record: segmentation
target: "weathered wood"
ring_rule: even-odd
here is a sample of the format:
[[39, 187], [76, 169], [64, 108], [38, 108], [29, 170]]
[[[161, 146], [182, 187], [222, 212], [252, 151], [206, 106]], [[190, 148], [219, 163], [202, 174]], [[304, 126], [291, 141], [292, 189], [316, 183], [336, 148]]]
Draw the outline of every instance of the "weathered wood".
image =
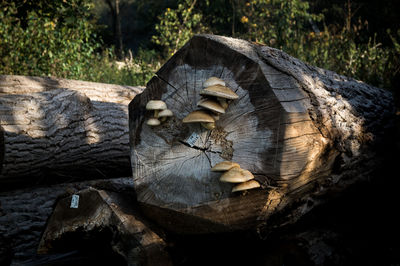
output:
[[19, 190], [4, 192], [0, 192], [0, 248], [8, 249], [15, 264], [17, 264], [33, 257], [36, 253], [37, 248], [46, 223], [52, 212], [58, 199], [71, 195], [79, 191], [90, 187], [110, 191], [124, 195], [131, 195], [134, 199], [133, 181], [130, 176], [125, 178], [111, 179], [59, 184], [55, 185], [21, 189]]
[[[74, 194], [79, 196], [79, 205], [75, 208], [70, 208], [72, 196], [67, 197], [59, 200], [42, 237], [38, 250], [39, 253], [44, 254], [59, 252], [66, 252], [72, 250], [85, 248], [86, 243], [82, 239], [98, 238], [102, 238], [109, 243], [111, 249], [125, 259], [127, 265], [171, 265], [169, 257], [165, 250], [166, 245], [163, 239], [151, 229], [144, 219], [134, 209], [130, 198], [125, 198], [120, 194], [104, 190], [98, 190], [93, 188], [89, 188]], [[103, 237], [99, 236], [103, 233]]]
[[[210, 35], [199, 35], [194, 37], [165, 64], [148, 83], [145, 90], [129, 104], [131, 159], [136, 193], [145, 213], [170, 230], [188, 233], [215, 232], [261, 227], [271, 228], [294, 222], [318, 204], [317, 197], [331, 190], [340, 190], [352, 183], [365, 178], [379, 160], [373, 147], [382, 141], [385, 129], [391, 126], [394, 110], [392, 96], [389, 92], [331, 72], [310, 66], [278, 50], [236, 39]], [[190, 112], [197, 109], [196, 104], [200, 98], [199, 92], [204, 81], [211, 76], [221, 77], [239, 96], [239, 100], [234, 100], [216, 123], [216, 128], [209, 131], [196, 124], [182, 124], [182, 119]], [[250, 170], [262, 185], [262, 189], [256, 189], [242, 195], [231, 193], [232, 185], [219, 182], [219, 174], [210, 171], [210, 167], [223, 160], [229, 160], [239, 163], [242, 168]], [[176, 116], [159, 127], [149, 127], [144, 123], [152, 114], [144, 109], [146, 104], [151, 99], [162, 99]], [[193, 133], [200, 137], [192, 148], [187, 141]]]
[[94, 177], [125, 176], [130, 174], [129, 159], [128, 117], [127, 104], [142, 88], [58, 79], [17, 76], [0, 76], [0, 123], [4, 130], [4, 144], [5, 152], [3, 169], [0, 175], [0, 181], [4, 184], [8, 182], [16, 182], [21, 179], [27, 182], [33, 179], [47, 175], [55, 176], [81, 176]]

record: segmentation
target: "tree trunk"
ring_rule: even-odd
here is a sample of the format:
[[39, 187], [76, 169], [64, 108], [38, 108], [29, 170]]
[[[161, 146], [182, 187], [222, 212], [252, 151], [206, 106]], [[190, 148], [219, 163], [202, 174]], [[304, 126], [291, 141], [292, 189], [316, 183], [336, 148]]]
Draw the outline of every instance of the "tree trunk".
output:
[[[165, 64], [149, 82], [146, 89], [129, 104], [131, 159], [136, 193], [144, 212], [166, 228], [181, 233], [193, 233], [216, 232], [255, 228], [267, 230], [295, 222], [320, 202], [320, 197], [334, 191], [339, 191], [360, 180], [365, 180], [379, 162], [375, 147], [383, 141], [384, 132], [393, 125], [394, 106], [391, 93], [329, 71], [307, 65], [279, 50], [254, 44], [241, 40], [210, 35], [199, 35], [194, 37]], [[190, 112], [197, 109], [203, 82], [211, 76], [222, 78], [229, 87], [239, 95], [239, 99], [232, 101], [226, 111], [216, 123], [215, 129], [207, 130], [196, 124], [183, 124], [182, 119]], [[219, 173], [211, 172], [210, 167], [223, 160], [229, 160], [239, 163], [242, 168], [250, 170], [261, 185], [260, 189], [251, 190], [246, 193], [232, 193], [232, 184], [219, 182]], [[150, 127], [144, 122], [153, 115], [145, 110], [146, 103], [153, 99], [162, 99], [176, 116], [158, 127]], [[196, 143], [189, 143], [191, 138], [197, 139]]]
[[113, 28], [114, 38], [115, 44], [117, 48], [117, 54], [119, 59], [123, 59], [123, 48], [122, 35], [121, 28], [120, 15], [119, 4], [119, 0], [113, 0], [115, 1], [110, 0], [106, 0], [106, 2], [109, 6], [112, 18]]
[[[20, 186], [27, 183], [31, 184], [37, 182], [37, 178], [51, 176], [60, 181], [64, 178], [84, 177], [89, 178], [101, 178], [115, 176], [130, 176], [129, 157], [129, 149], [127, 104], [142, 88], [88, 82], [43, 78], [15, 76], [0, 76], [0, 123], [4, 130], [4, 146], [5, 150], [3, 168], [0, 177], [3, 191], [12, 184]], [[20, 180], [25, 181], [17, 185]]]
[[[89, 188], [62, 199], [58, 203], [49, 221], [38, 248], [38, 252], [42, 254], [65, 252], [73, 250], [98, 249], [103, 249], [107, 251], [104, 246], [106, 246], [113, 251], [122, 257], [128, 265], [171, 265], [169, 257], [165, 250], [166, 245], [163, 239], [153, 231], [150, 228], [143, 218], [139, 216], [137, 212], [133, 207], [132, 200], [128, 197], [124, 197], [119, 193]], [[71, 207], [72, 196], [79, 196], [79, 203], [76, 203], [72, 209]], [[91, 247], [87, 247], [88, 243]]]

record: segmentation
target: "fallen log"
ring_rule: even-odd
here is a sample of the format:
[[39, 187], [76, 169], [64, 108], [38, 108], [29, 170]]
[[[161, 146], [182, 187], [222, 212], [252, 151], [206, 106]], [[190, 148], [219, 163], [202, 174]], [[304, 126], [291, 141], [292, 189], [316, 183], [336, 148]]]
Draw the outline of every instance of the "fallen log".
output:
[[142, 88], [58, 79], [17, 76], [0, 76], [0, 124], [4, 130], [4, 156], [3, 169], [0, 175], [1, 189], [5, 191], [10, 183], [17, 186], [35, 183], [40, 178], [51, 176], [56, 179], [49, 182], [56, 182], [66, 178], [82, 177], [87, 178], [103, 178], [130, 175], [129, 158], [129, 148], [127, 104]]
[[[99, 190], [92, 188], [88, 188], [68, 197], [59, 200], [45, 230], [38, 248], [38, 254], [47, 254], [64, 252], [69, 252], [75, 250], [102, 250], [107, 253], [107, 247], [124, 259], [127, 265], [172, 265], [168, 253], [165, 251], [166, 245], [163, 239], [151, 229], [144, 219], [134, 210], [132, 202], [130, 198], [125, 198], [120, 194], [104, 190]], [[73, 197], [79, 197], [79, 200], [73, 202]]]
[[[0, 252], [3, 248], [9, 252], [9, 258], [13, 260], [13, 264], [25, 264], [24, 262], [34, 257], [36, 253], [41, 237], [46, 227], [46, 223], [51, 215], [58, 200], [77, 193], [81, 190], [87, 189], [91, 187], [96, 189], [109, 191], [135, 199], [133, 188], [133, 181], [130, 176], [125, 178], [95, 180], [80, 182], [57, 184], [50, 186], [43, 186], [20, 189], [14, 191], [0, 192]], [[0, 253], [0, 259], [2, 254]]]
[[[382, 144], [385, 132], [393, 126], [394, 105], [391, 93], [330, 71], [310, 66], [290, 56], [279, 50], [241, 40], [211, 35], [199, 35], [194, 37], [165, 64], [148, 83], [144, 91], [133, 99], [129, 106], [129, 115], [131, 158], [136, 193], [144, 213], [169, 230], [181, 233], [194, 233], [217, 232], [258, 228], [266, 231], [295, 222], [321, 202], [321, 197], [329, 192], [338, 192], [356, 182], [365, 180], [380, 162], [376, 147]], [[238, 99], [232, 101], [211, 130], [203, 127], [198, 123], [188, 124], [181, 122], [190, 112], [201, 109], [197, 105], [204, 82], [212, 76], [220, 78], [238, 95]], [[232, 192], [233, 184], [219, 182], [220, 174], [209, 170], [213, 165], [226, 160], [232, 161], [253, 173], [262, 188], [250, 190], [245, 193]], [[175, 116], [158, 126], [149, 126], [146, 121], [155, 114], [146, 110], [146, 104], [151, 100], [163, 100]]]

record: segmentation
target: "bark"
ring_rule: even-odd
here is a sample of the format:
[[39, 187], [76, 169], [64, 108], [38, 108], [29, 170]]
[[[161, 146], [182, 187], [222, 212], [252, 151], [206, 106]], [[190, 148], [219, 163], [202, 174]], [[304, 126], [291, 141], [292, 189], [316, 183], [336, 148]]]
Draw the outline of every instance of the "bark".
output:
[[129, 157], [129, 149], [127, 104], [142, 88], [57, 79], [16, 76], [0, 76], [0, 123], [4, 130], [4, 146], [5, 150], [3, 167], [0, 179], [3, 190], [15, 183], [18, 186], [34, 182], [49, 175], [59, 179], [76, 177], [91, 178], [101, 178], [115, 176], [130, 176]]
[[[330, 71], [310, 66], [276, 49], [251, 43], [242, 40], [210, 35], [199, 35], [194, 37], [165, 64], [149, 82], [144, 92], [134, 99], [129, 106], [131, 158], [136, 193], [144, 212], [167, 229], [182, 233], [216, 232], [256, 228], [268, 231], [295, 222], [321, 202], [321, 197], [331, 192], [341, 191], [353, 183], [367, 179], [380, 160], [375, 147], [384, 140], [384, 132], [393, 125], [394, 106], [391, 93]], [[199, 100], [203, 82], [211, 76], [221, 77], [239, 96], [239, 100], [234, 100], [216, 123], [216, 128], [210, 131], [195, 124], [182, 124], [182, 119], [190, 112], [197, 109], [196, 104]], [[232, 185], [219, 182], [219, 174], [210, 171], [210, 167], [223, 160], [231, 160], [252, 172], [263, 187], [243, 194], [231, 193]], [[150, 99], [162, 99], [176, 116], [161, 126], [150, 128], [144, 123], [152, 114], [143, 108]], [[193, 146], [187, 141], [194, 133], [199, 137]]]
[[[95, 240], [105, 240], [113, 251], [123, 257], [127, 265], [171, 265], [169, 257], [165, 250], [166, 245], [163, 239], [149, 227], [148, 223], [141, 217], [133, 207], [132, 200], [114, 192], [90, 188], [80, 191], [74, 195], [79, 195], [79, 203], [76, 208], [70, 208], [72, 196], [61, 199], [58, 203], [49, 221], [38, 248], [38, 252], [44, 254], [59, 252], [65, 252], [78, 249], [84, 249], [88, 243], [84, 239]], [[98, 243], [92, 243], [91, 249], [102, 248]]]
[[15, 264], [21, 263], [35, 256], [41, 236], [45, 228], [46, 223], [54, 209], [57, 200], [76, 193], [81, 190], [86, 189], [90, 187], [98, 189], [110, 191], [124, 195], [132, 195], [133, 182], [131, 177], [124, 178], [101, 180], [59, 184], [55, 185], [21, 189], [7, 192], [0, 192], [0, 248], [7, 248]]

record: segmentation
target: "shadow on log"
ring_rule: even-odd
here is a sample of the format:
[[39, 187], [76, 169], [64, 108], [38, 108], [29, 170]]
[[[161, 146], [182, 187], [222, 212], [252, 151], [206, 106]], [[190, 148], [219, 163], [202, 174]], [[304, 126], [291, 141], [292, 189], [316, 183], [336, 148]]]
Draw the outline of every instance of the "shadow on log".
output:
[[5, 150], [4, 143], [4, 133], [3, 129], [0, 124], [0, 173], [1, 175], [3, 164]]
[[[337, 193], [354, 183], [367, 179], [369, 174], [380, 162], [376, 147], [382, 144], [385, 131], [393, 126], [394, 105], [391, 93], [330, 71], [310, 66], [278, 50], [236, 39], [210, 35], [199, 35], [194, 37], [165, 64], [148, 83], [145, 90], [129, 104], [129, 115], [131, 158], [136, 193], [144, 213], [169, 230], [180, 233], [199, 233], [254, 229], [269, 231], [294, 222], [323, 201], [322, 197], [330, 192]], [[198, 109], [197, 104], [204, 81], [213, 76], [221, 78], [240, 97], [231, 103], [212, 130], [208, 130], [197, 124], [183, 124], [182, 119], [191, 112]], [[210, 171], [211, 167], [224, 160], [234, 161], [253, 173], [261, 188], [242, 193], [232, 193], [232, 184], [219, 182], [219, 174]], [[163, 100], [176, 116], [158, 127], [150, 127], [144, 122], [153, 115], [145, 110], [146, 102], [158, 99]], [[189, 139], [196, 139], [196, 143], [189, 143]]]
[[[113, 259], [110, 263], [114, 264], [118, 263], [117, 255], [120, 256], [119, 260], [123, 259], [125, 265], [171, 265], [169, 257], [165, 250], [166, 245], [163, 239], [150, 229], [146, 223], [132, 208], [132, 198], [125, 198], [120, 194], [103, 190], [98, 190], [93, 188], [89, 188], [71, 196], [60, 200], [50, 218], [46, 229], [42, 237], [38, 250], [38, 254], [45, 254], [57, 252], [70, 252], [76, 250], [96, 253], [101, 252], [97, 256], [104, 256], [102, 253], [114, 254]], [[79, 196], [79, 202], [76, 201], [72, 202], [71, 198]]]
[[[0, 75], [0, 124], [4, 130], [4, 146], [5, 150], [3, 169], [0, 175], [0, 189], [5, 190], [15, 187], [27, 186], [39, 183], [56, 183], [88, 179], [128, 176], [131, 172], [129, 165], [128, 104], [142, 88], [61, 79], [17, 76], [6, 76]], [[53, 180], [46, 180], [50, 175]]]

